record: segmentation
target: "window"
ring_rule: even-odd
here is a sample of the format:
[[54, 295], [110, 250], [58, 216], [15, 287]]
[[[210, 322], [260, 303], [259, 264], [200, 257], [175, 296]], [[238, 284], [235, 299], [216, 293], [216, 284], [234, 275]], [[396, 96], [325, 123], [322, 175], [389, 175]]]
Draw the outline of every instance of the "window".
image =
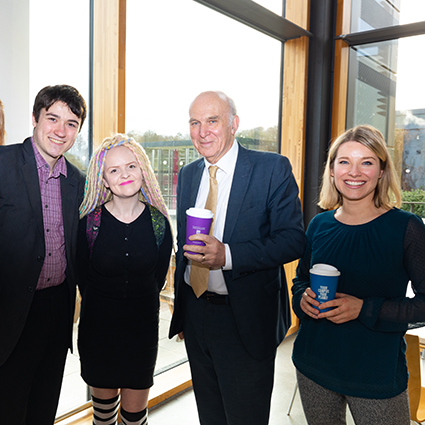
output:
[[347, 128], [362, 123], [371, 124], [380, 130], [390, 145], [393, 146], [395, 102], [397, 79], [398, 40], [393, 40], [388, 42], [376, 43], [352, 47], [350, 51], [350, 59], [349, 86], [347, 112]]
[[222, 90], [235, 100], [241, 121], [237, 138], [244, 145], [261, 150], [278, 151], [278, 130], [281, 56], [281, 43], [275, 40], [190, 0], [175, 2], [171, 0], [162, 0], [154, 2], [143, 2], [128, 0], [127, 5], [126, 112], [126, 131], [142, 143], [150, 153], [150, 158], [160, 180], [161, 188], [171, 210], [175, 209], [175, 187], [178, 169], [198, 157], [190, 141], [188, 123], [188, 111], [190, 103], [196, 95], [205, 90]]
[[[425, 219], [425, 92], [421, 70], [425, 61], [419, 53], [425, 41], [425, 34], [392, 40], [355, 46], [350, 47], [350, 58], [348, 84], [346, 128], [361, 124], [370, 124], [378, 128], [383, 134], [392, 155], [401, 184], [404, 209], [413, 211]], [[396, 22], [408, 22], [425, 16], [425, 4], [407, 0], [397, 2], [399, 12], [385, 15], [386, 21], [374, 15], [369, 24], [373, 26], [383, 25], [389, 26]], [[363, 0], [362, 5], [376, 8], [375, 2]], [[380, 7], [388, 7], [389, 2], [380, 2]], [[353, 2], [354, 7], [358, 7], [359, 2]], [[361, 16], [369, 16], [362, 12]]]
[[[29, 48], [30, 58], [30, 98], [32, 102], [39, 91], [47, 85], [66, 84], [73, 86], [79, 91], [88, 105], [89, 81], [89, 2], [82, 0], [73, 1], [72, 6], [52, 0], [30, 0], [30, 31], [29, 35], [30, 44]], [[66, 155], [73, 163], [83, 170], [87, 167], [88, 159], [88, 116], [72, 149]], [[28, 134], [32, 134], [32, 126], [30, 126]]]
[[[243, 145], [259, 150], [278, 151], [278, 133], [281, 63], [281, 42], [248, 27], [191, 0], [158, 0], [154, 2], [141, 2], [137, 0], [127, 0], [126, 73], [126, 133], [132, 135], [146, 149], [166, 200], [175, 229], [176, 189], [178, 170], [199, 157], [189, 138], [188, 111], [190, 103], [200, 92], [208, 90], [221, 90], [234, 99], [241, 120], [237, 138]], [[171, 314], [167, 305], [161, 309], [160, 344], [157, 372], [164, 370], [168, 361], [169, 367], [186, 359], [183, 345], [166, 339]], [[162, 295], [164, 304], [172, 295], [173, 259], [166, 288]]]
[[413, 23], [425, 20], [425, 10], [422, 0], [352, 0], [351, 21], [351, 33], [393, 26]]
[[[282, 43], [273, 37], [283, 40], [309, 35], [302, 27], [294, 32], [293, 26], [268, 18], [269, 13], [251, 17], [255, 26], [272, 35], [271, 37], [216, 12], [192, 0], [143, 2], [135, 0], [127, 0], [126, 131], [134, 135], [144, 146], [150, 157], [171, 212], [175, 209], [175, 189], [178, 171], [181, 167], [197, 158], [197, 152], [192, 148], [188, 132], [188, 106], [199, 92], [206, 90], [222, 90], [235, 100], [242, 121], [237, 136], [242, 145], [261, 150], [280, 151], [279, 129], [282, 76], [281, 61]], [[13, 23], [3, 26], [4, 37], [13, 36], [2, 51], [6, 66], [2, 67], [3, 80], [8, 82], [2, 86], [3, 98], [6, 102], [9, 143], [19, 142], [24, 138], [11, 133], [17, 129], [27, 135], [32, 131], [30, 116], [35, 95], [45, 85], [69, 83], [79, 90], [88, 103], [89, 97], [89, 46], [89, 8], [93, 1], [77, 0], [70, 6], [50, 0], [29, 0], [25, 2], [0, 1], [5, 8], [3, 23]], [[76, 332], [74, 332], [74, 354], [68, 358], [58, 416], [87, 400], [86, 386], [80, 377], [78, 354], [76, 350]], [[168, 328], [167, 324], [160, 328], [161, 347], [156, 374], [185, 359], [184, 346], [167, 339]], [[69, 154], [73, 162], [85, 168], [88, 161], [88, 117], [78, 140]], [[305, 74], [300, 72], [298, 92], [287, 94], [287, 103], [300, 111], [305, 101]], [[108, 104], [114, 104], [117, 90], [113, 78], [108, 81], [101, 72], [94, 75], [94, 80], [107, 89], [101, 95], [108, 98]], [[293, 137], [286, 137], [288, 143], [303, 145], [304, 113], [298, 113], [294, 119]], [[281, 17], [284, 0], [260, 0], [256, 2]], [[292, 12], [303, 9], [303, 27], [307, 26], [307, 0], [292, 0]], [[116, 10], [125, 3], [113, 0], [109, 2], [95, 2], [102, 13], [107, 5]], [[22, 120], [22, 109], [28, 111], [28, 127], [14, 124], [13, 119]], [[107, 68], [116, 71], [109, 59], [93, 65], [96, 70]], [[107, 123], [105, 127], [117, 128], [114, 117], [100, 113]], [[103, 29], [110, 21], [107, 16], [98, 16], [94, 13], [95, 25], [102, 21]], [[296, 159], [292, 163], [301, 164], [303, 155], [291, 150], [288, 155]], [[288, 60], [296, 74], [299, 63]], [[168, 305], [164, 302], [161, 309], [169, 314]], [[114, 33], [116, 27], [109, 27], [104, 31]], [[301, 181], [302, 170], [300, 165], [297, 175]], [[102, 44], [103, 38], [98, 36], [95, 41]], [[168, 282], [172, 279], [173, 271], [171, 267]], [[108, 48], [115, 52], [116, 48], [108, 44]], [[95, 128], [102, 127], [95, 122]]]
[[283, 12], [283, 0], [254, 0], [255, 2], [256, 3], [268, 9], [276, 14], [280, 16], [282, 16]]

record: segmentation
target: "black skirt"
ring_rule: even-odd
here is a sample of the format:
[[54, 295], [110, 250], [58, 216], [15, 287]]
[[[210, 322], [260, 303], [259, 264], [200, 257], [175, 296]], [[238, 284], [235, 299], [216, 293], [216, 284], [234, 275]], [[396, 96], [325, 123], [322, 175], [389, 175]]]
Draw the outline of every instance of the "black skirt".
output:
[[153, 376], [158, 350], [158, 323], [159, 307], [158, 294], [154, 293], [145, 297], [131, 300], [122, 300], [103, 297], [86, 289], [82, 303], [79, 331], [78, 345], [80, 356], [82, 377], [88, 385], [100, 388], [118, 388], [147, 389], [153, 385]]
[[86, 222], [85, 218], [80, 221], [78, 248], [79, 283], [82, 296], [78, 343], [81, 365], [82, 377], [88, 385], [101, 388], [118, 388], [147, 389], [153, 385], [153, 374], [157, 355], [158, 343], [159, 291], [167, 272], [171, 245], [171, 233], [168, 226], [164, 241], [158, 249], [155, 237], [150, 213], [148, 208], [132, 223], [121, 223], [102, 206], [102, 213], [100, 229], [91, 254], [88, 249], [86, 234]]

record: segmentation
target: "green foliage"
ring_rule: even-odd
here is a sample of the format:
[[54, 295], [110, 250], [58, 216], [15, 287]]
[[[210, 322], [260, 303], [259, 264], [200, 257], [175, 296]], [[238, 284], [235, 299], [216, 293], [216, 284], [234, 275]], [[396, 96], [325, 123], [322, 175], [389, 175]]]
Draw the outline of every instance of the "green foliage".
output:
[[277, 142], [277, 126], [276, 126], [265, 129], [263, 127], [259, 127], [247, 130], [238, 131], [236, 135], [237, 140], [245, 147], [252, 149], [276, 152], [278, 151]]
[[[237, 140], [244, 146], [251, 149], [278, 152], [278, 147], [277, 143], [278, 137], [278, 127], [274, 126], [266, 129], [262, 127], [238, 131], [236, 135]], [[149, 148], [144, 144], [159, 142], [170, 142], [170, 148], [173, 147], [175, 142], [187, 142], [187, 147], [192, 147], [189, 133], [184, 134], [178, 133], [175, 135], [166, 135], [158, 134], [152, 130], [148, 130], [143, 133], [137, 130], [132, 130], [126, 133], [145, 148], [148, 154]], [[176, 145], [179, 146], [183, 146], [182, 143]]]
[[[412, 211], [413, 207], [413, 212], [422, 218], [425, 218], [425, 190], [419, 189], [409, 191], [402, 191], [402, 201], [403, 203], [401, 209], [408, 211]], [[406, 202], [413, 202], [424, 203], [422, 204], [414, 204], [411, 208], [411, 204], [404, 203]]]
[[277, 126], [276, 126], [265, 129], [263, 127], [259, 127], [247, 130], [238, 131], [236, 138], [240, 137], [254, 139], [272, 141], [276, 141], [277, 139]]
[[181, 133], [177, 133], [177, 135], [169, 136], [163, 135], [159, 135], [153, 131], [149, 130], [143, 133], [136, 130], [132, 130], [127, 133], [128, 136], [133, 137], [135, 141], [143, 145], [143, 143], [156, 142], [173, 141], [188, 140], [190, 139], [189, 135], [182, 135]]

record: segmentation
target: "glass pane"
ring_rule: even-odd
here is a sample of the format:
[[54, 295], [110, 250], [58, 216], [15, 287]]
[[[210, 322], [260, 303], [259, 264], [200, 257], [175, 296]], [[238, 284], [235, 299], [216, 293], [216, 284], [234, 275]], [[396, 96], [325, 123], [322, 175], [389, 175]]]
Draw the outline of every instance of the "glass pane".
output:
[[255, 2], [256, 3], [266, 8], [271, 11], [280, 16], [282, 16], [283, 10], [283, 1], [285, 0], [254, 0]]
[[[241, 121], [237, 137], [241, 143], [254, 149], [278, 151], [278, 134], [281, 57], [281, 43], [191, 0], [158, 0], [154, 2], [141, 2], [137, 0], [127, 0], [126, 115], [126, 131], [145, 147], [157, 176], [171, 215], [173, 228], [176, 229], [175, 217], [177, 176], [180, 168], [199, 157], [189, 138], [188, 111], [190, 103], [200, 92], [208, 90], [222, 90], [235, 100]], [[156, 373], [181, 362], [186, 358], [183, 344], [168, 340], [167, 335], [171, 313], [168, 304], [161, 307], [160, 346]], [[166, 288], [162, 293], [163, 303], [172, 303], [174, 264], [172, 260]]]
[[[65, 2], [58, 2], [54, 0], [30, 0], [30, 74], [30, 99], [34, 100], [38, 92], [47, 85], [66, 84], [73, 86], [77, 89], [88, 104], [89, 80], [89, 3], [85, 0], [74, 0], [71, 7]], [[88, 161], [88, 121], [87, 118], [72, 149], [65, 156], [82, 170], [86, 169]], [[49, 52], [48, 57], [46, 51], [41, 54], [40, 49], [47, 48]], [[32, 126], [30, 125], [29, 134], [32, 134]]]
[[389, 135], [388, 128], [393, 128], [394, 124], [395, 95], [397, 70], [398, 40], [359, 46], [354, 46], [350, 51], [349, 86], [348, 96], [350, 100], [348, 103], [347, 116], [347, 126], [350, 127], [358, 123], [368, 123], [378, 128], [388, 140]]
[[[148, 151], [154, 168], [160, 180], [161, 188], [171, 210], [175, 208], [175, 186], [179, 169], [198, 157], [190, 141], [188, 123], [188, 110], [190, 103], [196, 95], [205, 90], [222, 90], [235, 100], [241, 122], [237, 136], [243, 144], [257, 149], [278, 151], [277, 132], [279, 108], [281, 43], [195, 2], [188, 0], [177, 2], [170, 0], [161, 0], [154, 2], [140, 2], [136, 0], [128, 0], [127, 5], [126, 111], [126, 132], [132, 134]], [[220, 31], [205, 31], [206, 22], [210, 28], [220, 28]]]
[[382, 131], [393, 156], [403, 192], [403, 209], [411, 210], [425, 219], [425, 88], [422, 82], [423, 78], [422, 71], [425, 65], [425, 58], [417, 54], [425, 43], [425, 35], [399, 39], [398, 41], [378, 43], [356, 47], [351, 50], [347, 112], [347, 128], [360, 124], [370, 124]]
[[351, 29], [351, 33], [393, 26], [417, 22], [425, 20], [425, 10], [423, 0], [352, 0]]
[[[85, 0], [74, 0], [71, 8], [69, 2], [59, 2], [55, 0], [30, 0], [30, 50], [30, 98], [32, 103], [39, 90], [48, 85], [67, 84], [74, 86], [88, 103], [89, 79], [89, 3]], [[73, 353], [68, 353], [57, 417], [79, 406], [87, 401], [87, 388], [80, 376], [80, 365], [77, 344], [77, 330], [78, 322], [76, 320], [73, 333], [74, 348]], [[85, 170], [88, 159], [88, 125], [87, 119], [73, 147], [66, 155], [74, 164]], [[32, 126], [30, 126], [27, 133], [32, 135]]]

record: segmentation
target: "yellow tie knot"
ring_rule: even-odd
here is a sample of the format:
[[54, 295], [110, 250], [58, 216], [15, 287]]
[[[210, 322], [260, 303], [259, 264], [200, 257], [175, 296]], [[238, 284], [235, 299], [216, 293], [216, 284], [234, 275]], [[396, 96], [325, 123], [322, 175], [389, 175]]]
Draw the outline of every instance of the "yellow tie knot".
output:
[[216, 174], [219, 167], [217, 166], [209, 166], [209, 173], [211, 178], [216, 178]]

